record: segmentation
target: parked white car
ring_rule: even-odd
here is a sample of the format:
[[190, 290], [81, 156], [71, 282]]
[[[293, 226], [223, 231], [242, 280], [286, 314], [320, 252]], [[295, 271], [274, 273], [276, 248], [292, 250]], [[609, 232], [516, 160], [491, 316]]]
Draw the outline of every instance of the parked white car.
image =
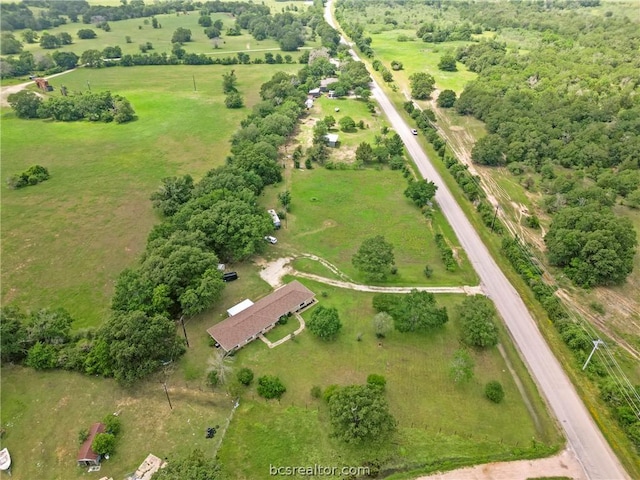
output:
[[277, 242], [277, 238], [272, 236], [265, 236], [264, 239], [268, 242], [272, 244], [276, 244]]
[[418, 135], [418, 131], [415, 129], [411, 129], [411, 133], [414, 135]]

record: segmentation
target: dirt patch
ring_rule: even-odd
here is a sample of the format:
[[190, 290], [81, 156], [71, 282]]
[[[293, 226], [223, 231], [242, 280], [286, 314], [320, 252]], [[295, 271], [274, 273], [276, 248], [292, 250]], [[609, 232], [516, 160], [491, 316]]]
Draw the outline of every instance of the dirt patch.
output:
[[525, 480], [529, 478], [561, 476], [571, 478], [575, 480], [586, 480], [587, 478], [580, 464], [573, 453], [568, 450], [565, 450], [558, 455], [542, 459], [490, 463], [422, 477], [416, 480]]

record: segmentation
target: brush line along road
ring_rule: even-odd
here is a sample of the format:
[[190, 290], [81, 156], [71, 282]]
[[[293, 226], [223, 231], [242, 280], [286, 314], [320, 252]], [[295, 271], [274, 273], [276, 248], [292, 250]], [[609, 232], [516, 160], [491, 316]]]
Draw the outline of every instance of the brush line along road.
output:
[[[423, 177], [433, 181], [438, 187], [435, 198], [445, 216], [455, 232], [470, 261], [480, 278], [483, 289], [494, 302], [529, 369], [554, 414], [564, 429], [570, 445], [583, 467], [588, 478], [594, 480], [619, 480], [629, 478], [616, 456], [595, 423], [562, 367], [550, 350], [536, 324], [519, 295], [500, 269], [478, 235], [407, 125], [386, 95], [374, 81], [372, 85], [372, 96], [377, 101], [395, 130], [400, 136]], [[332, 0], [326, 3], [325, 19], [334, 28], [338, 29], [331, 13]], [[357, 55], [352, 49], [351, 54], [358, 61]]]

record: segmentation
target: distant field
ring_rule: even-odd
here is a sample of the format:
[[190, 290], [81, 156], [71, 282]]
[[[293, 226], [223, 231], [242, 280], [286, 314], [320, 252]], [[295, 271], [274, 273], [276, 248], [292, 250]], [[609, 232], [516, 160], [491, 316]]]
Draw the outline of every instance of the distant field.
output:
[[[2, 147], [3, 177], [20, 172], [38, 162], [51, 171], [51, 179], [40, 185], [13, 192], [2, 184], [2, 239], [3, 243], [2, 304], [14, 303], [27, 308], [66, 307], [77, 320], [77, 327], [99, 325], [107, 313], [115, 279], [121, 270], [135, 264], [151, 227], [160, 220], [153, 212], [149, 196], [166, 176], [190, 173], [197, 179], [206, 171], [222, 164], [229, 151], [229, 139], [248, 109], [230, 110], [223, 107], [222, 74], [232, 68], [219, 66], [148, 67], [81, 69], [53, 80], [54, 96], [63, 83], [72, 91], [85, 91], [90, 84], [92, 91], [110, 90], [129, 98], [139, 119], [126, 125], [81, 122], [71, 123], [17, 119], [9, 109], [2, 109]], [[239, 89], [249, 106], [258, 100], [258, 87], [278, 71], [297, 71], [298, 65], [235, 66]], [[192, 86], [195, 77], [197, 92]]]
[[[71, 51], [80, 56], [85, 50], [94, 49], [101, 50], [108, 46], [120, 46], [124, 54], [140, 53], [139, 45], [149, 42], [154, 46], [150, 52], [171, 52], [172, 46], [171, 39], [174, 31], [179, 27], [190, 29], [192, 33], [192, 41], [184, 44], [183, 48], [189, 53], [202, 53], [235, 56], [236, 51], [248, 52], [252, 58], [264, 58], [264, 50], [279, 52], [280, 48], [277, 42], [269, 39], [258, 42], [245, 31], [242, 36], [225, 36], [226, 29], [232, 26], [235, 21], [229, 14], [219, 13], [210, 15], [213, 20], [222, 20], [224, 25], [222, 39], [217, 42], [219, 48], [214, 48], [214, 43], [203, 34], [204, 28], [198, 24], [199, 12], [195, 11], [187, 14], [168, 14], [155, 16], [162, 28], [153, 29], [149, 18], [140, 18], [110, 22], [111, 31], [106, 32], [92, 25], [80, 23], [70, 23], [50, 30], [51, 35], [67, 31], [73, 38], [75, 43], [58, 48], [62, 51]], [[42, 49], [38, 43], [30, 44], [25, 43], [23, 48], [37, 56], [56, 51]], [[77, 37], [78, 30], [88, 28], [93, 29], [98, 36], [94, 39], [82, 40]], [[287, 53], [297, 58], [301, 52], [280, 52], [283, 54]], [[20, 31], [16, 31], [16, 37], [20, 39]], [[126, 43], [126, 37], [130, 37], [131, 43]], [[312, 42], [307, 46], [315, 46]], [[258, 50], [254, 54], [251, 50]]]
[[[270, 350], [261, 342], [254, 342], [235, 355], [235, 365], [251, 367], [257, 375], [274, 374], [281, 378], [288, 390], [279, 402], [261, 400], [252, 386], [244, 396], [219, 454], [225, 470], [237, 479], [267, 478], [269, 465], [361, 465], [363, 461], [379, 460], [391, 466], [472, 462], [474, 458], [515, 458], [518, 447], [529, 448], [533, 438], [546, 443], [558, 440], [541, 438], [497, 350], [472, 354], [477, 365], [475, 378], [468, 385], [454, 386], [447, 375], [451, 355], [458, 346], [458, 327], [451, 310], [463, 297], [438, 295], [437, 300], [449, 308], [451, 319], [445, 328], [428, 334], [401, 334], [393, 331], [385, 340], [376, 340], [371, 323], [374, 313], [371, 304], [371, 295], [336, 289], [312, 282], [303, 281], [313, 292], [326, 291], [327, 297], [320, 298], [320, 304], [338, 308], [344, 326], [335, 342], [321, 342], [306, 330], [292, 341]], [[345, 385], [365, 382], [369, 373], [383, 374], [387, 380], [387, 396], [393, 414], [399, 422], [399, 431], [392, 441], [382, 447], [368, 446], [359, 447], [347, 446], [329, 437], [327, 406], [309, 395], [314, 384], [324, 388], [331, 384]], [[484, 383], [498, 379], [507, 391], [504, 404], [493, 405], [483, 397]], [[303, 315], [308, 321], [311, 311]]]
[[476, 74], [467, 70], [463, 64], [457, 63], [458, 72], [447, 72], [439, 70], [437, 66], [443, 54], [452, 53], [460, 46], [468, 44], [470, 42], [447, 42], [438, 44], [426, 43], [419, 39], [414, 39], [413, 41], [401, 42], [397, 41], [398, 36], [404, 35], [415, 38], [415, 30], [391, 30], [372, 35], [373, 41], [371, 45], [377, 57], [391, 70], [390, 64], [393, 59], [402, 62], [404, 66], [404, 70], [392, 72], [395, 80], [402, 89], [410, 93], [409, 76], [417, 72], [425, 72], [431, 74], [436, 79], [436, 88], [440, 90], [449, 89], [454, 90], [457, 94], [461, 93], [467, 83], [475, 79]]

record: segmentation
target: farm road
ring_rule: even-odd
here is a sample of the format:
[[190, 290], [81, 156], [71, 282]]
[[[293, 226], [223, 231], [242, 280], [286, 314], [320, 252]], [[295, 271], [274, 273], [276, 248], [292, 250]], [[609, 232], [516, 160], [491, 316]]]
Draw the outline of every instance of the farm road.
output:
[[[522, 299], [501, 270], [444, 181], [423, 150], [417, 138], [411, 132], [410, 128], [377, 83], [372, 81], [372, 95], [402, 140], [423, 177], [433, 181], [438, 187], [435, 198], [480, 278], [485, 292], [493, 301], [548, 405], [566, 434], [569, 446], [575, 453], [589, 480], [619, 480], [630, 478], [600, 430], [560, 364], [547, 344]], [[325, 19], [332, 27], [338, 28], [332, 14], [332, 0], [326, 3]], [[355, 51], [349, 50], [354, 59], [360, 60]]]
[[[260, 272], [260, 276], [273, 287], [278, 287], [283, 284], [282, 279], [285, 275], [291, 275], [312, 280], [329, 285], [342, 288], [365, 292], [382, 293], [409, 293], [414, 290], [431, 292], [432, 293], [464, 293], [468, 295], [483, 294], [481, 286], [439, 287], [386, 287], [357, 284], [351, 281], [345, 280], [338, 280], [295, 270], [289, 263], [294, 259], [291, 257], [286, 257], [267, 263]], [[301, 257], [314, 259], [325, 265], [326, 262], [314, 256], [304, 255]], [[337, 275], [344, 277], [344, 275], [336, 271]]]
[[[30, 81], [15, 85], [5, 86], [0, 87], [0, 107], [9, 107], [8, 96], [14, 93], [17, 93], [24, 89], [35, 82], [31, 79]], [[66, 74], [76, 69], [72, 69], [45, 77], [43, 78], [49, 79]]]

